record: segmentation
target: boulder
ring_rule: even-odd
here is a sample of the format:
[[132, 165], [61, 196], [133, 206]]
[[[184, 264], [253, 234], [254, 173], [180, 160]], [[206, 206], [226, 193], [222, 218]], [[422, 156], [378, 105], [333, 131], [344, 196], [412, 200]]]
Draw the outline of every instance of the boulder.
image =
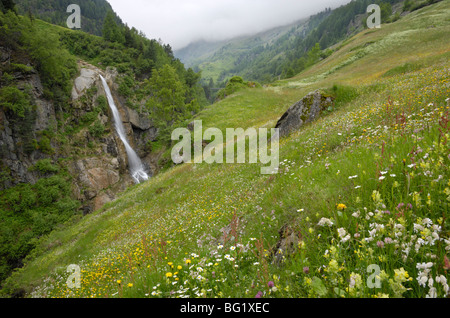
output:
[[302, 126], [315, 120], [319, 117], [322, 111], [333, 105], [334, 98], [332, 96], [325, 94], [319, 90], [314, 91], [316, 92], [312, 92], [290, 107], [286, 113], [281, 117], [276, 126], [276, 128], [280, 128], [280, 138], [288, 135], [301, 128]]

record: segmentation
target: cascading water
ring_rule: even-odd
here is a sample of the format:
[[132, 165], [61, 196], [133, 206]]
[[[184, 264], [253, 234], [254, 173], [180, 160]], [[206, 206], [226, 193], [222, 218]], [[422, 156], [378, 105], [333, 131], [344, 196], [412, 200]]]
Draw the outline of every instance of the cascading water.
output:
[[130, 173], [132, 177], [136, 183], [140, 183], [149, 179], [148, 175], [145, 171], [144, 167], [140, 159], [135, 152], [128, 142], [120, 115], [120, 114], [116, 106], [110, 90], [108, 85], [104, 77], [100, 75], [101, 80], [106, 93], [109, 105], [113, 114], [116, 130], [126, 149], [128, 157]]

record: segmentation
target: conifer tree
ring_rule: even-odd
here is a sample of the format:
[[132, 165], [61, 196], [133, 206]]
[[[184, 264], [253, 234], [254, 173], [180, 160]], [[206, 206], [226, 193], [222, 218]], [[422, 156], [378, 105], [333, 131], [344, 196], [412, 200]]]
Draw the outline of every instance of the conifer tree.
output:
[[115, 20], [115, 16], [113, 12], [112, 11], [108, 11], [104, 21], [102, 33], [105, 40], [112, 42], [124, 43], [125, 41], [125, 37], [121, 29], [117, 24]]

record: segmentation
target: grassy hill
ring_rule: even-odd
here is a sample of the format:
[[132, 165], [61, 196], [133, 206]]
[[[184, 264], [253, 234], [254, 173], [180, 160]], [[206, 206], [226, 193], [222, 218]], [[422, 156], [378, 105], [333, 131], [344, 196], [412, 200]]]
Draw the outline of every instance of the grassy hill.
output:
[[[177, 166], [145, 183], [131, 188], [118, 199], [91, 215], [71, 222], [42, 240], [24, 268], [16, 272], [4, 285], [4, 293], [22, 289], [31, 297], [256, 297], [405, 297], [446, 296], [449, 264], [450, 228], [447, 218], [450, 200], [449, 142], [450, 52], [450, 2], [444, 1], [419, 10], [377, 30], [366, 30], [338, 45], [333, 55], [295, 77], [263, 88], [243, 90], [205, 109], [197, 118], [203, 120], [203, 128], [271, 127], [291, 105], [313, 90], [321, 87], [337, 96], [335, 108], [280, 143], [280, 169], [277, 175], [261, 175], [259, 164], [202, 164]], [[81, 266], [81, 289], [69, 289], [66, 284], [70, 263]], [[381, 285], [376, 288], [365, 283], [376, 267]], [[429, 278], [433, 278], [434, 286], [428, 286]]]

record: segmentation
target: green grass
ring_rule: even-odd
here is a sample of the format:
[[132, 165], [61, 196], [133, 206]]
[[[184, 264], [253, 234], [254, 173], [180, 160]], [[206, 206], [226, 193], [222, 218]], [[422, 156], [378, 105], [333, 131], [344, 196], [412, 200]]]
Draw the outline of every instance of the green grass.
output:
[[[269, 87], [243, 90], [207, 108], [197, 118], [204, 121], [203, 128], [272, 127], [287, 108], [309, 92], [317, 88], [332, 89], [342, 98], [339, 107], [280, 142], [280, 167], [278, 175], [260, 175], [260, 165], [239, 164], [210, 165], [204, 164], [178, 166], [158, 175], [147, 183], [132, 187], [118, 199], [95, 213], [71, 224], [41, 240], [40, 248], [29, 260], [26, 266], [5, 283], [5, 291], [23, 287], [31, 296], [54, 297], [255, 297], [258, 292], [265, 297], [404, 297], [421, 298], [435, 291], [419, 283], [421, 277], [433, 278], [436, 296], [445, 297], [441, 276], [450, 279], [445, 268], [448, 255], [450, 226], [447, 219], [450, 196], [449, 118], [450, 76], [448, 59], [449, 43], [442, 39], [450, 24], [444, 13], [449, 11], [448, 1], [418, 11], [376, 32], [359, 34], [328, 59], [294, 78]], [[66, 267], [77, 263], [82, 269], [81, 289], [68, 290]], [[361, 45], [365, 41], [376, 41], [364, 56], [339, 68], [335, 68], [347, 60], [353, 47]], [[418, 53], [425, 61], [422, 69], [382, 76], [388, 71], [417, 59]], [[366, 282], [370, 278], [367, 267], [374, 264], [380, 267], [381, 288], [371, 288]], [[283, 251], [279, 231], [283, 228], [292, 234], [293, 245]], [[420, 270], [421, 263], [433, 263], [430, 271]], [[426, 38], [426, 48], [420, 48], [418, 43]], [[433, 21], [435, 28], [422, 28]]]
[[383, 77], [387, 77], [399, 74], [403, 74], [419, 70], [419, 69], [423, 67], [419, 64], [406, 63], [402, 65], [395, 67], [383, 74]]

